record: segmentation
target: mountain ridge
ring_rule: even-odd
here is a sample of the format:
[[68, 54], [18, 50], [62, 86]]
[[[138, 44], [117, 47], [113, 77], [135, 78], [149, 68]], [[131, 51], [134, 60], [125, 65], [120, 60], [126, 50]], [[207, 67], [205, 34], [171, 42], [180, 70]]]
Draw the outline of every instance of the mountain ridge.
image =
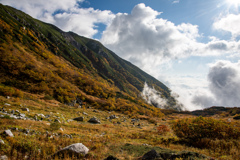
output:
[[[177, 104], [176, 99], [172, 97], [170, 89], [162, 83], [129, 62], [121, 58], [113, 52], [105, 47], [98, 41], [80, 36], [72, 32], [65, 32], [53, 25], [34, 19], [23, 12], [10, 7], [6, 6], [0, 4], [1, 18], [2, 25], [0, 29], [1, 42], [2, 46], [1, 51], [3, 52], [1, 56], [11, 56], [6, 53], [16, 54], [11, 57], [17, 56], [18, 60], [14, 60], [19, 63], [19, 68], [13, 65], [7, 64], [8, 60], [1, 60], [2, 65], [2, 74], [5, 76], [0, 81], [2, 85], [8, 86], [33, 93], [44, 93], [49, 95], [61, 102], [70, 102], [78, 96], [85, 98], [91, 96], [96, 98], [86, 98], [94, 103], [94, 99], [105, 102], [100, 105], [100, 108], [104, 106], [106, 101], [110, 101], [109, 98], [113, 99], [107, 105], [118, 110], [116, 106], [120, 103], [114, 96], [118, 95], [118, 98], [121, 98], [127, 102], [132, 102], [137, 104], [137, 112], [143, 108], [154, 110], [139, 97], [143, 89], [145, 81], [159, 92], [161, 97], [167, 99], [167, 104], [163, 107], [179, 110], [183, 109]], [[33, 62], [27, 60], [23, 60], [22, 56], [28, 56]], [[7, 73], [9, 69], [11, 72], [14, 67], [17, 74], [11, 73]], [[51, 78], [55, 78], [58, 82], [54, 84]], [[40, 62], [46, 65], [41, 66], [39, 63]], [[23, 63], [29, 65], [23, 67]], [[39, 67], [34, 66], [35, 62]], [[27, 85], [23, 83], [26, 81]], [[46, 90], [43, 89], [45, 86]]]

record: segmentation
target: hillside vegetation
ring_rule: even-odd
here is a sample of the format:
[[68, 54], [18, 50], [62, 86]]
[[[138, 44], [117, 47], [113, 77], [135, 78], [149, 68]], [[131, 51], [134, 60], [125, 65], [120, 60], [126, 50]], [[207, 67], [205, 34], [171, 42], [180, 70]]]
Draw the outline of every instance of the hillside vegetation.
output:
[[[56, 159], [77, 159], [100, 160], [110, 157], [117, 159], [127, 159], [131, 160], [152, 159], [146, 156], [152, 155], [154, 159], [174, 160], [187, 159], [193, 160], [202, 159], [239, 160], [240, 151], [240, 109], [236, 107], [232, 108], [216, 107], [191, 112], [185, 111], [179, 111], [183, 109], [171, 95], [170, 89], [160, 82], [130, 63], [120, 58], [97, 41], [83, 37], [71, 32], [64, 32], [51, 24], [47, 24], [32, 18], [21, 11], [0, 4], [0, 117], [0, 159], [6, 158], [14, 160], [25, 159], [35, 160]], [[156, 89], [158, 94], [167, 101], [166, 105], [161, 109], [145, 102], [141, 95], [145, 82]], [[68, 153], [58, 154], [64, 147], [81, 142], [87, 149], [88, 154], [78, 154]]]
[[34, 19], [20, 11], [1, 5], [0, 8], [1, 13], [0, 40], [1, 46], [0, 51], [0, 71], [0, 92], [6, 96], [23, 96], [21, 91], [37, 94], [43, 94], [57, 100], [62, 103], [70, 104], [77, 98], [84, 102], [94, 105], [95, 108], [99, 108], [105, 110], [115, 110], [123, 113], [142, 114], [156, 116], [162, 115], [160, 110], [146, 103], [140, 96], [145, 81], [156, 88], [161, 94], [160, 96], [167, 99], [167, 104], [164, 108], [172, 108], [181, 110], [180, 106], [176, 106], [176, 102], [174, 98], [170, 96], [170, 90], [163, 84], [128, 62], [120, 58], [97, 41], [82, 37], [70, 32], [66, 33], [52, 25], [44, 23]]

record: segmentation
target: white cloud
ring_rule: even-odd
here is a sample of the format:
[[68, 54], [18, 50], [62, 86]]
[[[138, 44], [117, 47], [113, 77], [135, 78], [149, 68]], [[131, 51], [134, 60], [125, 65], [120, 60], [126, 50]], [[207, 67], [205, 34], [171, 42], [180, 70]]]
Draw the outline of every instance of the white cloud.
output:
[[191, 56], [203, 56], [216, 55], [229, 54], [233, 52], [239, 52], [239, 42], [230, 41], [217, 39], [216, 37], [211, 39], [209, 43], [201, 43], [196, 40], [201, 37], [198, 30], [198, 26], [187, 23], [183, 23], [179, 25], [176, 25], [170, 21], [162, 18], [157, 18], [162, 14], [156, 11], [142, 3], [135, 6], [130, 14], [122, 13], [118, 13], [103, 33], [101, 41], [102, 43], [122, 57], [130, 61], [145, 71], [150, 73], [160, 65], [171, 60]]
[[216, 29], [226, 31], [231, 33], [234, 38], [240, 35], [240, 14], [236, 15], [238, 14], [229, 14], [224, 17], [222, 17], [214, 22], [213, 27]]
[[175, 0], [171, 3], [175, 4], [180, 2], [180, 0]]
[[[209, 89], [211, 96], [209, 96], [205, 94], [200, 94], [195, 96], [193, 100], [193, 103], [203, 105], [208, 108], [210, 104], [212, 107], [213, 105], [217, 105], [230, 107], [239, 106], [240, 104], [240, 60], [236, 63], [231, 63], [233, 62], [220, 60], [215, 63], [210, 65], [209, 74], [208, 72]], [[207, 106], [205, 105], [207, 104], [209, 105]]]
[[195, 40], [199, 35], [198, 32], [198, 28], [196, 25], [188, 24], [182, 24], [177, 26], [173, 23], [167, 20], [161, 18], [157, 18], [161, 13], [156, 11], [149, 7], [147, 7], [143, 4], [138, 4], [132, 10], [131, 14], [124, 14], [120, 13], [116, 15], [112, 22], [103, 33], [101, 41], [108, 47], [124, 58], [131, 61], [139, 66], [144, 69], [148, 68], [148, 64], [154, 64], [155, 66], [161, 64], [163, 61], [189, 55], [196, 47], [192, 46], [198, 46]]
[[36, 18], [46, 22], [54, 24], [60, 28], [65, 31], [72, 31], [83, 36], [91, 37], [98, 32], [97, 23], [102, 23], [107, 25], [111, 20], [114, 16], [111, 11], [106, 11], [95, 10], [92, 8], [80, 8], [79, 4], [85, 0], [27, 0], [17, 0], [19, 1], [11, 0], [0, 0], [1, 3], [12, 6], [23, 11]]
[[145, 99], [147, 103], [152, 104], [159, 108], [164, 108], [166, 106], [167, 102], [167, 100], [166, 99], [161, 97], [161, 95], [162, 93], [157, 91], [153, 88], [149, 87], [147, 83], [145, 81], [144, 87], [142, 93], [141, 93], [143, 98]]

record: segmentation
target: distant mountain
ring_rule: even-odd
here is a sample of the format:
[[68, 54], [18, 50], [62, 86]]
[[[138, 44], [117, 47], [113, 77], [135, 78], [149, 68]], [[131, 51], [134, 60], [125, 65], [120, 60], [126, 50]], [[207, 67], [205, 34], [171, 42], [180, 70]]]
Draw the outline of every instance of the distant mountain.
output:
[[171, 96], [171, 92], [168, 87], [129, 62], [119, 57], [114, 53], [105, 47], [98, 41], [80, 36], [72, 32], [65, 32], [53, 25], [45, 23], [35, 19], [24, 13], [11, 7], [5, 6], [0, 4], [0, 45], [0, 82], [1, 88], [0, 93], [13, 95], [22, 91], [35, 94], [44, 94], [61, 102], [69, 104], [73, 102], [77, 97], [83, 101], [97, 108], [120, 111], [123, 112], [156, 115], [161, 113], [160, 110], [146, 103], [140, 96], [146, 81], [149, 86], [154, 87], [162, 98], [166, 99], [166, 103], [162, 108], [181, 110], [181, 105], [177, 105], [176, 100]]

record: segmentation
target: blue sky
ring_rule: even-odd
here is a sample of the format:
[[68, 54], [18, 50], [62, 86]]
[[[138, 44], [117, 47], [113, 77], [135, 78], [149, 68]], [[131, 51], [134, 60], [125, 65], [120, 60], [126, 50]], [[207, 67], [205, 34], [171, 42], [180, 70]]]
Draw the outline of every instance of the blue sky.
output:
[[240, 35], [240, 14], [239, 12], [240, 0], [213, 0], [209, 1], [203, 0], [118, 0], [36, 0], [0, 0], [0, 3], [12, 6], [23, 11], [36, 18], [55, 25], [65, 31], [72, 31], [80, 35], [98, 40], [121, 57], [131, 62], [140, 68], [166, 84], [171, 89], [173, 93], [177, 93], [179, 102], [184, 104], [186, 108], [190, 110], [218, 105], [225, 106], [240, 106], [240, 43], [239, 39]]

